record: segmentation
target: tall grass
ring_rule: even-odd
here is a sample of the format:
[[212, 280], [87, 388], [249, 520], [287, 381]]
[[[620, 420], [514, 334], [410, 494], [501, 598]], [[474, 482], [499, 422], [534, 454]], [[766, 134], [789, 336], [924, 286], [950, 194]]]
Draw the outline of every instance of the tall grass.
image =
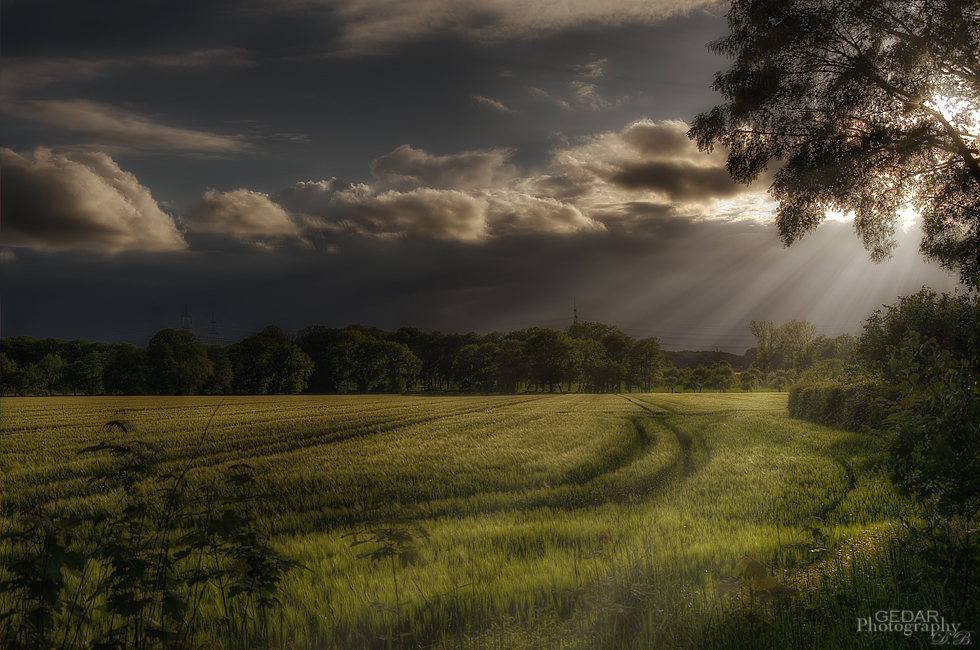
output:
[[[852, 633], [867, 608], [917, 604], [966, 621], [977, 601], [975, 586], [955, 598], [914, 578], [936, 561], [910, 545], [901, 517], [925, 520], [897, 497], [880, 468], [885, 450], [883, 440], [788, 419], [785, 393], [661, 394], [455, 397], [359, 396], [226, 399], [187, 479], [191, 486], [214, 482], [224, 468], [243, 461], [254, 468], [255, 490], [271, 497], [260, 523], [271, 532], [270, 548], [308, 568], [283, 575], [282, 641], [303, 648], [438, 647], [442, 648], [879, 647], [893, 637]], [[104, 460], [76, 455], [77, 449], [100, 440], [99, 421], [124, 415], [142, 437], [167, 451], [162, 471], [187, 464], [215, 401], [205, 398], [24, 399], [5, 400], [0, 418], [0, 486], [5, 527], [18, 512], [39, 504], [65, 515], [83, 515], [109, 506], [114, 494], [94, 491], [88, 479], [105, 469]], [[402, 566], [359, 558], [365, 546], [350, 547], [361, 521], [378, 520], [371, 509], [381, 504], [409, 513], [426, 534], [411, 543], [419, 561]], [[733, 588], [732, 569], [752, 555], [781, 590]], [[201, 606], [196, 624], [219, 633], [226, 615], [219, 606]]]

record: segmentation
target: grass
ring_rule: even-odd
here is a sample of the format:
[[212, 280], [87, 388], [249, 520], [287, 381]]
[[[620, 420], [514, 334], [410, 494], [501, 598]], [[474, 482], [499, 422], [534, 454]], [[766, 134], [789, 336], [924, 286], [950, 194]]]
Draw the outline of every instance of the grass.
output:
[[[103, 422], [125, 418], [138, 437], [162, 446], [173, 469], [192, 461], [191, 483], [213, 483], [223, 467], [243, 461], [253, 467], [257, 490], [271, 496], [262, 518], [275, 548], [306, 567], [285, 574], [277, 644], [306, 648], [430, 647], [435, 648], [888, 647], [889, 634], [854, 635], [856, 618], [877, 609], [941, 609], [949, 619], [971, 616], [976, 587], [958, 604], [951, 590], [914, 577], [939, 561], [907, 547], [899, 522], [909, 511], [880, 470], [886, 447], [880, 438], [832, 430], [786, 417], [786, 393], [660, 394], [454, 397], [371, 396], [230, 398], [223, 399], [197, 457], [192, 458], [218, 401], [214, 398], [5, 398], [0, 419], [0, 514], [7, 529], [18, 512], [39, 504], [66, 517], [110, 509], [119, 495], [94, 491], [90, 481], [109, 461], [77, 450], [104, 438]], [[379, 505], [426, 531], [407, 540], [422, 561], [404, 566], [357, 557], [366, 546], [351, 548], [351, 536]], [[725, 595], [716, 589], [745, 555], [755, 557], [791, 596], [768, 601], [747, 596], [747, 586]], [[209, 604], [197, 620], [204, 636], [220, 642], [222, 610]]]

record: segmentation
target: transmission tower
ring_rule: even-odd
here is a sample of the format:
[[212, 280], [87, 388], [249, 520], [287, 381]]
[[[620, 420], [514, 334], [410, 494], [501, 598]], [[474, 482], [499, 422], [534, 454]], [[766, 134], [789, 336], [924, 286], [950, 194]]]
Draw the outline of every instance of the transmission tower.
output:
[[190, 331], [191, 329], [192, 320], [185, 304], [185, 310], [181, 317], [181, 329], [184, 330]]
[[218, 345], [218, 337], [217, 326], [216, 322], [214, 318], [214, 314], [212, 311], [212, 318], [209, 322], [209, 327], [207, 337], [207, 345]]

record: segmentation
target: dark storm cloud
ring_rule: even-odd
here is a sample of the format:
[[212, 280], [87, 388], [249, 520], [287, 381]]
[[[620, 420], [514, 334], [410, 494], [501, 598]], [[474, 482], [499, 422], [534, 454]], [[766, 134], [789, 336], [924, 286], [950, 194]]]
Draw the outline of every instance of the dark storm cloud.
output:
[[647, 121], [642, 121], [633, 124], [626, 128], [621, 135], [623, 141], [634, 147], [644, 156], [658, 156], [689, 155], [696, 151], [686, 133], [689, 125], [676, 121], [669, 121], [658, 123]]
[[176, 42], [207, 40], [219, 44], [226, 35], [240, 36], [248, 27], [247, 21], [257, 15], [267, 14], [275, 5], [249, 1], [211, 0], [205, 3], [194, 0], [168, 0], [164, 2], [129, 2], [125, 0], [7, 0], [2, 5], [4, 19], [0, 25], [6, 54], [27, 55], [73, 52], [84, 50], [107, 52], [125, 50], [135, 54], [150, 49], [168, 49]]
[[3, 180], [2, 205], [2, 234], [4, 244], [52, 250], [84, 250], [109, 254], [127, 250], [158, 251], [180, 251], [187, 247], [170, 216], [161, 209], [147, 188], [141, 185], [133, 174], [122, 171], [112, 159], [101, 153], [56, 154], [42, 148], [23, 156], [5, 148], [0, 153]]
[[688, 125], [678, 120], [656, 121], [645, 119], [633, 123], [620, 130], [601, 133], [581, 138], [570, 146], [553, 151], [552, 166], [565, 181], [579, 189], [575, 200], [579, 205], [590, 199], [593, 205], [633, 202], [642, 196], [653, 202], [672, 201], [678, 214], [721, 217], [716, 206], [718, 199], [728, 199], [748, 193], [764, 194], [769, 178], [767, 174], [748, 189], [732, 181], [726, 169], [724, 152], [703, 153], [685, 136]]
[[609, 175], [609, 181], [628, 190], [646, 190], [662, 193], [674, 201], [688, 201], [709, 198], [729, 197], [744, 191], [745, 187], [732, 181], [731, 177], [724, 167], [707, 167], [685, 162], [659, 160], [636, 163], [625, 163], [620, 169]]

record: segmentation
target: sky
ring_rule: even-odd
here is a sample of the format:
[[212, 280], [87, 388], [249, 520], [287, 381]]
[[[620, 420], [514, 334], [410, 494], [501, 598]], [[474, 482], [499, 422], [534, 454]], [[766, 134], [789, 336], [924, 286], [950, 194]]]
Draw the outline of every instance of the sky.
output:
[[658, 337], [664, 350], [721, 349], [740, 354], [754, 345], [749, 320], [810, 320], [824, 335], [857, 334], [871, 312], [925, 286], [951, 292], [958, 281], [917, 253], [921, 233], [913, 216], [899, 230], [893, 259], [873, 264], [846, 217], [835, 216], [788, 249], [778, 239], [766, 177], [746, 187], [729, 180], [723, 150], [702, 154], [685, 134], [695, 116], [723, 101], [711, 88], [712, 76], [728, 64], [706, 46], [727, 33], [725, 2], [673, 0], [210, 0], [2, 0], [0, 28], [0, 335], [145, 344], [158, 329], [180, 326], [185, 313], [202, 340], [213, 326], [224, 344], [273, 324], [292, 334], [308, 324], [488, 333], [536, 327], [563, 329], [575, 318], [615, 325], [634, 338]]

